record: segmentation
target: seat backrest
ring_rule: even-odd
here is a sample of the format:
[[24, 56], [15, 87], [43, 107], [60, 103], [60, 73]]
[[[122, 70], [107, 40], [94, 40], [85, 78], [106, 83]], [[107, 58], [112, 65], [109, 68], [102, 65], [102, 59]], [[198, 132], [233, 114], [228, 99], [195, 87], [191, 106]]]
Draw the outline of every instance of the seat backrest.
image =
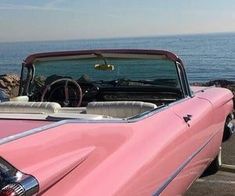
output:
[[25, 102], [11, 101], [7, 101], [9, 102], [4, 102], [0, 103], [0, 112], [3, 113], [30, 113], [34, 114], [45, 113], [54, 113], [58, 111], [61, 107], [60, 104], [52, 102]]
[[125, 118], [134, 116], [153, 109], [157, 108], [156, 104], [138, 101], [112, 101], [110, 102], [92, 102], [88, 103], [86, 110], [86, 113], [91, 114], [105, 115], [108, 116], [119, 118]]

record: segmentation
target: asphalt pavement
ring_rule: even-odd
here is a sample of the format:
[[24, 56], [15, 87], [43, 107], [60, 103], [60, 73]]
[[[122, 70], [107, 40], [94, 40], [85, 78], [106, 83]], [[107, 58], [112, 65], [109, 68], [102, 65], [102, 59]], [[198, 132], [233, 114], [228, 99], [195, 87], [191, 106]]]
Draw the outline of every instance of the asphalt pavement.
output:
[[[185, 195], [188, 196], [235, 196], [235, 135], [233, 135], [231, 139], [223, 144], [222, 147], [222, 166], [220, 170], [220, 171], [213, 175], [205, 177], [199, 178], [191, 187], [187, 192]], [[235, 125], [235, 120], [234, 123]]]

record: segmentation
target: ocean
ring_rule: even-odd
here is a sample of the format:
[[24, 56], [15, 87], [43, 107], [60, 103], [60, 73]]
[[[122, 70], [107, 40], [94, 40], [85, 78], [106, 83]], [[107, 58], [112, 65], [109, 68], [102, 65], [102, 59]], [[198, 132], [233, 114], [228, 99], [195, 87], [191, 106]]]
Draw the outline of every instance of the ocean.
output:
[[30, 54], [38, 52], [59, 51], [69, 50], [88, 49], [115, 48], [127, 48], [150, 49], [159, 49], [168, 50], [177, 54], [184, 62], [188, 76], [190, 82], [197, 82], [214, 80], [218, 79], [235, 80], [235, 33], [226, 33], [222, 34], [213, 34], [191, 35], [166, 36], [150, 37], [128, 38], [81, 40], [57, 41], [26, 42], [4, 43], [0, 43], [0, 74], [13, 73], [20, 74], [21, 62]]

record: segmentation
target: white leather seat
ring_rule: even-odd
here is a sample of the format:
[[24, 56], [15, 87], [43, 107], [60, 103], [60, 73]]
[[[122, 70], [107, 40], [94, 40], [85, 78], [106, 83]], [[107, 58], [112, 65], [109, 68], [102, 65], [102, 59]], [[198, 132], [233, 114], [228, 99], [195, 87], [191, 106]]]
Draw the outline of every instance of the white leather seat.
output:
[[157, 108], [157, 106], [155, 104], [151, 103], [136, 101], [113, 101], [109, 102], [92, 102], [88, 103], [86, 110], [86, 113], [89, 114], [93, 114], [104, 115], [113, 117], [118, 118], [125, 118], [134, 116], [153, 109]]
[[7, 101], [9, 102], [4, 102], [0, 103], [0, 112], [4, 113], [26, 113], [24, 114], [31, 113], [37, 114], [42, 113], [54, 113], [58, 111], [61, 107], [60, 104], [52, 102], [25, 102], [11, 101]]
[[29, 97], [27, 96], [18, 96], [16, 97], [10, 98], [10, 101], [15, 101], [24, 102], [28, 102], [29, 101]]

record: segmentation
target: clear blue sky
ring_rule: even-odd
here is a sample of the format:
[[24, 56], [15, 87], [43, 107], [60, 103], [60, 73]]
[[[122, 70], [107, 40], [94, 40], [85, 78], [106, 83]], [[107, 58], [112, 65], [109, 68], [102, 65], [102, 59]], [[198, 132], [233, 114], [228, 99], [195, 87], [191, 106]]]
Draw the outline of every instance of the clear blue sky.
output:
[[182, 34], [220, 32], [235, 32], [235, 0], [39, 0], [0, 0], [0, 42], [11, 41], [40, 40], [58, 40], [96, 38], [149, 36], [175, 34]]

